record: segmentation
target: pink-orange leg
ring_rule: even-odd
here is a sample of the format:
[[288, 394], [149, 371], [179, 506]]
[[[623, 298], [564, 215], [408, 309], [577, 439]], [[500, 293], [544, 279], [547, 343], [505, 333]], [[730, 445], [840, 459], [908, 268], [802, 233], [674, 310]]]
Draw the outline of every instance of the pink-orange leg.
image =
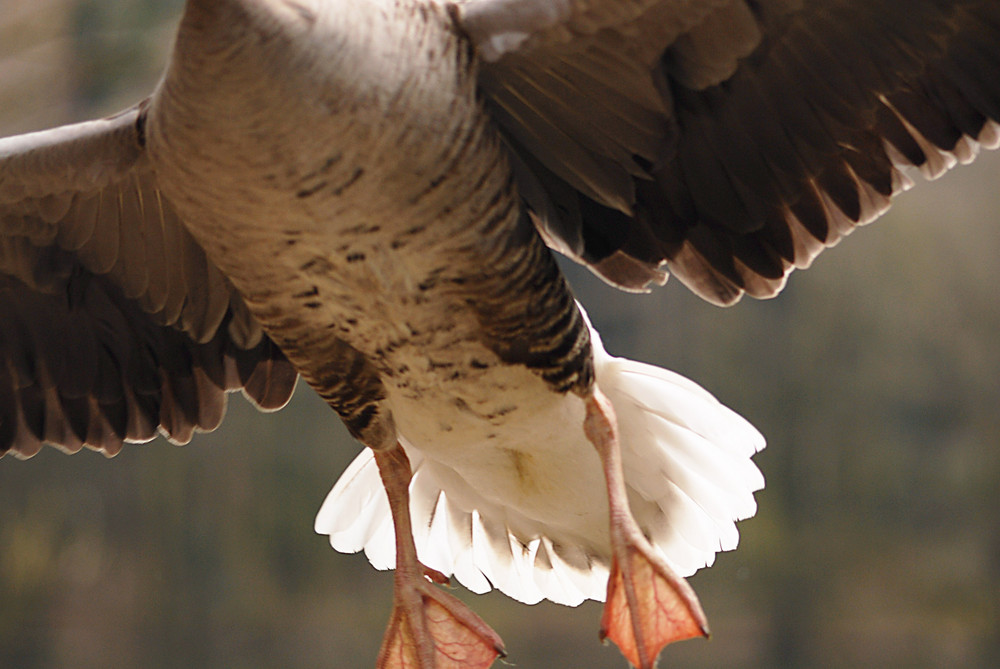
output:
[[459, 600], [435, 587], [431, 582], [447, 582], [447, 578], [421, 564], [418, 560], [411, 530], [408, 487], [412, 474], [409, 461], [403, 449], [398, 445], [393, 449], [375, 452], [375, 457], [388, 497], [395, 530], [396, 549], [395, 592], [393, 611], [377, 660], [377, 669], [487, 669], [496, 657], [505, 654], [502, 640], [491, 628]]
[[609, 400], [596, 387], [593, 395], [586, 399], [585, 433], [600, 454], [606, 479], [610, 511], [610, 534], [613, 557], [601, 627], [601, 638], [613, 641], [632, 664], [640, 669], [652, 669], [662, 648], [672, 642], [709, 634], [706, 618], [692, 588], [665, 563], [641, 532], [629, 508], [624, 478], [615, 412]]

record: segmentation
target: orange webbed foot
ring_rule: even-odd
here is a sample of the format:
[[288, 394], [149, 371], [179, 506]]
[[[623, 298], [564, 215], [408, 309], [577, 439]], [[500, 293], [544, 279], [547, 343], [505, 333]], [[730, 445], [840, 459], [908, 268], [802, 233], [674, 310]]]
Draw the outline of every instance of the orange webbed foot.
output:
[[505, 655], [503, 642], [493, 630], [464, 604], [454, 597], [439, 590], [422, 578], [417, 584], [397, 584], [397, 594], [391, 618], [377, 661], [376, 669], [487, 669], [497, 657]]
[[692, 588], [657, 555], [642, 536], [625, 540], [616, 553], [609, 578], [606, 603], [601, 623], [601, 638], [610, 640], [616, 644], [629, 662], [640, 669], [652, 669], [660, 652], [667, 644], [691, 638], [709, 636], [707, 620]]

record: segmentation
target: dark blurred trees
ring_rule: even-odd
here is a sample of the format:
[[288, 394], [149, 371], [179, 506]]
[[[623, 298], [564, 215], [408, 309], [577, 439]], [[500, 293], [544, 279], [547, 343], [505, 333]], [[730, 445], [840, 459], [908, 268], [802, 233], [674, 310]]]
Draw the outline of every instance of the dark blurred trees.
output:
[[[811, 271], [796, 273], [779, 299], [721, 310], [700, 302], [675, 282], [649, 296], [623, 296], [574, 266], [566, 268], [611, 351], [676, 369], [704, 385], [762, 429], [770, 445], [757, 459], [768, 480], [756, 519], [741, 524], [742, 546], [693, 578], [712, 621], [715, 639], [668, 648], [662, 665], [691, 667], [1000, 666], [1000, 339], [1000, 199], [1000, 156], [994, 155], [902, 197], [890, 215], [821, 257]], [[312, 532], [312, 518], [329, 487], [357, 449], [331, 414], [305, 387], [289, 407], [276, 415], [261, 415], [234, 397], [224, 428], [181, 449], [160, 441], [127, 450], [110, 462], [90, 452], [68, 457], [51, 449], [28, 461], [0, 460], [0, 667], [371, 666], [389, 610], [392, 579], [371, 569], [362, 556], [339, 556]], [[114, 111], [149, 91], [162, 65], [179, 0], [5, 0], [0, 22], [0, 135]], [[549, 604], [527, 607], [495, 594], [467, 599], [504, 636], [517, 667], [624, 667], [616, 651], [596, 644], [599, 604], [570, 609]]]

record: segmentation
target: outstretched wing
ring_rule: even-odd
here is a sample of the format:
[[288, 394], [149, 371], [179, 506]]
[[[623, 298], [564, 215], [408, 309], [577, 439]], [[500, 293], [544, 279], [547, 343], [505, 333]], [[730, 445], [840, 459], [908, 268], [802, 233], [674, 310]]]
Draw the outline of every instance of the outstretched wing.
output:
[[146, 442], [161, 431], [178, 444], [188, 442], [195, 430], [213, 430], [223, 418], [226, 391], [240, 389], [262, 409], [279, 409], [291, 396], [297, 374], [275, 345], [264, 336], [239, 296], [181, 224], [168, 201], [161, 194], [144, 155], [142, 104], [113, 117], [0, 140], [0, 451], [28, 458], [48, 442], [74, 452], [85, 445], [114, 455], [125, 441]]
[[993, 0], [828, 0], [820, 3], [797, 0], [467, 0], [460, 4], [459, 18], [485, 59], [480, 83], [509, 145], [522, 196], [548, 243], [622, 288], [640, 290], [666, 279], [663, 263], [697, 294], [717, 304], [731, 304], [743, 296], [768, 297], [779, 293], [791, 269], [807, 267], [819, 252], [887, 210], [892, 196], [911, 185], [905, 170], [914, 165], [928, 179], [1000, 142], [1000, 5]]

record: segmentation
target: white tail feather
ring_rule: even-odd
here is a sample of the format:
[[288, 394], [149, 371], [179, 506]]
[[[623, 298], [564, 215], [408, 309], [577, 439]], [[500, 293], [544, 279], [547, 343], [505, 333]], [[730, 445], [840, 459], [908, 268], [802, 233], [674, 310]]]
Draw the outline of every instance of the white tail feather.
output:
[[[764, 440], [752, 426], [695, 383], [673, 372], [606, 354], [596, 332], [591, 327], [597, 383], [615, 406], [620, 428], [624, 469], [634, 516], [670, 565], [684, 576], [713, 563], [717, 551], [735, 549], [739, 537], [735, 522], [752, 516], [757, 508], [753, 495], [765, 482], [750, 458], [764, 446]], [[453, 576], [473, 592], [482, 593], [494, 587], [522, 602], [534, 603], [544, 599], [569, 605], [604, 597], [608, 570], [606, 527], [594, 530], [593, 540], [579, 539], [579, 528], [561, 528], [532, 518], [545, 518], [544, 508], [532, 517], [471, 486], [455, 468], [429, 458], [403, 435], [400, 440], [409, 456], [414, 473], [410, 488], [412, 523], [419, 557], [427, 566]], [[332, 547], [343, 552], [364, 551], [373, 565], [381, 570], [394, 567], [394, 540], [389, 508], [372, 453], [366, 448], [345, 472], [326, 499], [316, 519], [316, 532], [329, 535]], [[584, 440], [581, 426], [566, 426], [570, 457], [591, 446]], [[564, 480], [548, 480], [553, 491], [573, 489], [580, 482], [563, 471]], [[593, 504], [606, 509], [603, 489], [593, 492]], [[472, 445], [468, 448], [495, 448], [494, 444]], [[566, 412], [553, 417], [565, 419]]]

